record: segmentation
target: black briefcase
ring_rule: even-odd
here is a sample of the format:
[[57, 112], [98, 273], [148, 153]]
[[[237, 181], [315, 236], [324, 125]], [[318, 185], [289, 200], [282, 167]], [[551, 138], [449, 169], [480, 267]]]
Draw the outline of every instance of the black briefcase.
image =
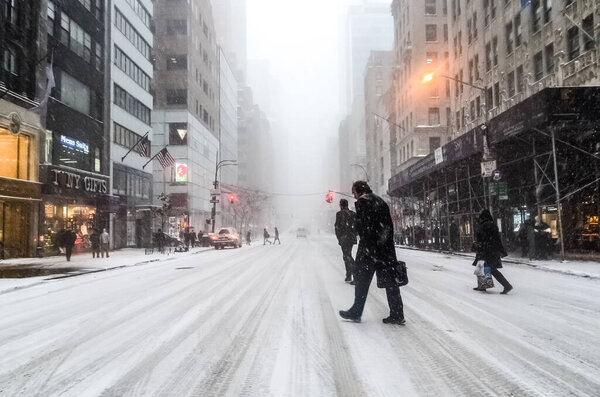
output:
[[396, 261], [395, 264], [396, 265], [377, 268], [376, 272], [377, 276], [377, 287], [380, 288], [398, 287], [403, 286], [408, 284], [408, 279], [406, 263], [402, 261]]

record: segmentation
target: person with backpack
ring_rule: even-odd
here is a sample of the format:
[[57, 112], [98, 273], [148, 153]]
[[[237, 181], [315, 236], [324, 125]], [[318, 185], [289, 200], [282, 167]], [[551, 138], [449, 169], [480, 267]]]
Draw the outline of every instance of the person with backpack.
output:
[[335, 230], [335, 234], [341, 248], [346, 272], [344, 281], [352, 285], [356, 284], [353, 278], [354, 260], [352, 256], [352, 247], [357, 243], [355, 223], [356, 223], [356, 214], [348, 208], [348, 201], [345, 199], [341, 199], [339, 203], [341, 210], [336, 213]]

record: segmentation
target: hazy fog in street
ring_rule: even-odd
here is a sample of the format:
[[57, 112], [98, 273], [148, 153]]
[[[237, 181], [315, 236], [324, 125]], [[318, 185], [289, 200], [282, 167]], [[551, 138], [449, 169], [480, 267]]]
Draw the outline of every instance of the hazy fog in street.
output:
[[[282, 214], [288, 208], [294, 208], [294, 219], [313, 217], [316, 210], [330, 208], [324, 201], [325, 193], [330, 189], [349, 191], [349, 187], [338, 185], [338, 159], [336, 141], [339, 123], [346, 110], [342, 108], [343, 96], [344, 70], [341, 66], [344, 58], [343, 34], [348, 0], [306, 0], [301, 2], [288, 0], [249, 0], [248, 5], [248, 56], [250, 68], [249, 83], [255, 92], [255, 99], [271, 120], [276, 154], [276, 176], [273, 191], [285, 193], [309, 193], [324, 192], [320, 195], [296, 197], [279, 197], [278, 201]], [[269, 79], [269, 90], [265, 93], [265, 84], [259, 80], [267, 75]]]

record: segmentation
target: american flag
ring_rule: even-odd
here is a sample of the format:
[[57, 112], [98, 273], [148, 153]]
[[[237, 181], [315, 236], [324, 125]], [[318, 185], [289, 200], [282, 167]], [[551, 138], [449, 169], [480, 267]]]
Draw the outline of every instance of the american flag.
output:
[[175, 166], [175, 161], [173, 157], [171, 156], [166, 147], [165, 146], [156, 156], [157, 160], [158, 160], [163, 168], [165, 168], [169, 166]]
[[141, 140], [136, 146], [136, 150], [141, 157], [150, 157], [151, 151], [151, 143], [146, 135]]

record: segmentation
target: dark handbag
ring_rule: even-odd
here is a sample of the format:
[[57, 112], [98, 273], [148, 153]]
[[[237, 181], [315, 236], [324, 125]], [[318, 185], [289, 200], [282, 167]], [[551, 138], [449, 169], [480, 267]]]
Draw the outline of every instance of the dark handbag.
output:
[[377, 276], [377, 287], [382, 288], [399, 287], [408, 284], [408, 279], [406, 263], [402, 261], [396, 261], [394, 265], [385, 267], [377, 268], [376, 272]]

